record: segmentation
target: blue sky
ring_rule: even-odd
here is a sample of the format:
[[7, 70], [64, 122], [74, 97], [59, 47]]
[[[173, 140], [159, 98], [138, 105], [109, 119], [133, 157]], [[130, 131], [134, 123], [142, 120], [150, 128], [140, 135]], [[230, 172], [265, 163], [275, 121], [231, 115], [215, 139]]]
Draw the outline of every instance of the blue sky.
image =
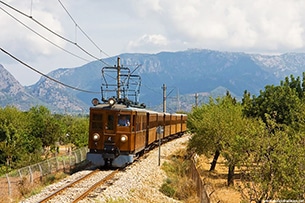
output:
[[[290, 52], [305, 52], [305, 1], [301, 0], [196, 0], [113, 0], [109, 1], [103, 0], [79, 0], [75, 1], [69, 0], [3, 0], [3, 2], [27, 14], [62, 36], [76, 43], [98, 58], [105, 58], [123, 53], [157, 53], [163, 51], [180, 51], [193, 48], [240, 52], [267, 54], [278, 54]], [[46, 74], [55, 69], [66, 67], [77, 67], [95, 59], [86, 54], [72, 44], [47, 31], [28, 18], [0, 3], [0, 46], [4, 49], [38, 70]], [[29, 85], [38, 81], [40, 75], [26, 68], [3, 53], [0, 53], [0, 63], [23, 85]], [[15, 20], [21, 21], [29, 27], [55, 44], [84, 59], [75, 57], [63, 51], [40, 37]], [[60, 4], [61, 2], [75, 21], [74, 23]], [[79, 28], [83, 30], [95, 44], [91, 43], [83, 34]], [[8, 13], [16, 18], [12, 18]]]

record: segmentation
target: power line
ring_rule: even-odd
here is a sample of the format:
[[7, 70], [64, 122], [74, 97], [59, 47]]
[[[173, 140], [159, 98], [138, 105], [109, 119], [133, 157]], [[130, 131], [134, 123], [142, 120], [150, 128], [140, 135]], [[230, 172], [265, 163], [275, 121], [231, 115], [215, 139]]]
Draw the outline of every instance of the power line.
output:
[[57, 83], [69, 88], [79, 91], [89, 93], [96, 94], [101, 92], [97, 92], [91, 91], [86, 90], [71, 86], [72, 85], [68, 85], [45, 74], [32, 67], [16, 57], [11, 54], [5, 50], [0, 47], [0, 50], [12, 58], [28, 68], [41, 75]]
[[1, 7], [0, 8], [3, 11], [12, 18], [28, 29], [43, 39], [60, 49], [74, 56], [87, 62], [91, 62], [90, 61], [69, 51], [62, 47], [56, 44], [50, 40], [40, 34], [28, 26], [12, 15], [5, 10]]
[[[34, 18], [32, 15], [28, 15], [12, 6], [2, 1], [0, 1], [3, 4], [16, 12], [17, 12], [22, 15], [28, 18], [29, 18], [37, 24], [53, 34], [62, 39], [72, 44], [77, 44], [71, 40], [68, 39], [64, 37], [47, 27], [35, 19]], [[1, 9], [4, 11], [4, 10], [2, 7]], [[12, 18], [16, 19], [15, 17]], [[7, 14], [9, 13], [7, 12], [6, 12]], [[10, 15], [11, 17], [13, 16], [11, 15]]]
[[[106, 62], [101, 59], [100, 59], [87, 51], [82, 47], [75, 42], [63, 36], [52, 30], [37, 20], [32, 16], [28, 15], [14, 7], [2, 1], [0, 1], [0, 3], [1, 3], [6, 6], [24, 16], [30, 19], [40, 26], [53, 34], [58, 37], [74, 45], [88, 55], [97, 60], [103, 63], [108, 66], [110, 65], [106, 63]], [[11, 17], [16, 20], [24, 26], [25, 26], [29, 29], [36, 34], [38, 33], [31, 29], [23, 23], [16, 18], [14, 17], [2, 8], [1, 9]], [[43, 39], [47, 39], [46, 38], [39, 34], [38, 36], [42, 37]], [[49, 42], [50, 42], [50, 40], [46, 40]], [[54, 46], [54, 43], [50, 43], [53, 44]], [[102, 50], [100, 49], [99, 49], [100, 51]], [[73, 54], [74, 56], [76, 55], [74, 54]], [[58, 47], [57, 45], [56, 47]], [[63, 49], [62, 47], [61, 49]]]
[[68, 11], [65, 6], [64, 6], [60, 0], [58, 0], [58, 1], [63, 8], [66, 12], [77, 28], [79, 28], [79, 29], [86, 37], [100, 52], [105, 54], [106, 56], [111, 57], [106, 53], [100, 48], [99, 47], [84, 31], [77, 23], [72, 16]]

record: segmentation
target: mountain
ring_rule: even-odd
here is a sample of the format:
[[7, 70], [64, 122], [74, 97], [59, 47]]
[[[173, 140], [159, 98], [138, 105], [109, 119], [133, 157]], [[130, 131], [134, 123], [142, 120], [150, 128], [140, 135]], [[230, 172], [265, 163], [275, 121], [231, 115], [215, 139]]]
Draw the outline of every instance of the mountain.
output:
[[38, 105], [44, 105], [50, 107], [50, 105], [49, 105], [38, 99], [37, 99], [27, 92], [25, 88], [1, 65], [0, 66], [0, 96], [1, 106], [14, 106], [22, 110], [26, 110], [30, 108], [31, 107]]
[[[210, 50], [203, 50], [193, 49], [189, 50], [176, 52], [164, 52], [153, 54], [126, 53], [119, 56], [123, 67], [129, 67], [133, 74], [137, 74], [141, 76], [141, 87], [140, 102], [146, 104], [151, 109], [162, 111], [162, 103], [163, 97], [162, 86], [166, 83], [167, 103], [168, 111], [184, 110], [189, 111], [195, 104], [195, 93], [198, 93], [198, 100], [199, 104], [208, 100], [208, 96], [218, 96], [223, 95], [228, 91], [237, 98], [241, 98], [245, 89], [252, 94], [257, 94], [267, 85], [273, 84], [278, 85], [280, 81], [291, 74], [295, 76], [302, 76], [305, 64], [305, 54], [301, 53], [290, 53], [272, 56], [268, 55], [250, 54], [235, 52], [222, 52]], [[63, 113], [87, 112], [92, 98], [102, 98], [100, 93], [102, 81], [102, 75], [101, 71], [103, 67], [116, 65], [117, 56], [105, 59], [94, 61], [80, 67], [72, 68], [60, 68], [49, 73], [49, 76], [69, 86], [76, 88], [77, 90], [70, 88], [43, 77], [35, 84], [27, 87], [22, 87], [1, 65], [0, 72], [1, 80], [0, 84], [1, 94], [1, 107], [10, 104], [16, 105], [22, 109], [26, 109], [37, 103], [42, 104], [47, 104], [52, 111]], [[12, 98], [18, 98], [14, 104]]]

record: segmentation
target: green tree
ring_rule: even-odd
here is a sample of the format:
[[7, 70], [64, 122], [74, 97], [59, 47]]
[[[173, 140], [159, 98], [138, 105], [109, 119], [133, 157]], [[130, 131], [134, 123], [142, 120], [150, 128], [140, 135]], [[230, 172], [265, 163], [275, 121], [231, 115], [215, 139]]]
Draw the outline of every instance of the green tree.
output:
[[37, 106], [39, 107], [33, 107], [29, 110], [28, 115], [29, 119], [31, 120], [31, 124], [30, 126], [31, 132], [29, 133], [35, 137], [40, 139], [44, 148], [49, 147], [53, 148], [55, 147], [55, 143], [59, 141], [59, 137], [63, 134], [62, 129], [63, 129], [58, 119], [56, 119], [46, 107], [42, 106]]
[[304, 106], [302, 101], [303, 93], [300, 80], [299, 78], [295, 79], [291, 75], [291, 82], [286, 76], [285, 82], [282, 81], [280, 86], [269, 85], [265, 87], [265, 91], [260, 91], [260, 95], [258, 97], [254, 96], [250, 100], [250, 94], [246, 92], [244, 93], [243, 102], [244, 109], [243, 110], [244, 114], [249, 117], [260, 117], [266, 122], [265, 114], [270, 115], [274, 118], [277, 123], [281, 124], [285, 124], [289, 126], [293, 126], [295, 128], [302, 128], [304, 124]]
[[255, 147], [251, 148], [251, 156], [243, 160], [244, 172], [247, 175], [244, 183], [246, 194], [246, 198], [256, 202], [261, 202], [262, 200], [281, 199], [287, 199], [302, 200], [305, 192], [305, 174], [304, 165], [305, 161], [304, 138], [303, 134], [295, 131], [285, 125], [276, 123], [274, 118], [269, 115], [265, 115], [267, 126], [262, 123], [261, 127], [257, 129], [256, 135], [252, 136], [252, 142], [255, 143]]
[[252, 141], [256, 147], [251, 149], [251, 156], [244, 160], [244, 164], [246, 169], [247, 178], [244, 182], [247, 186], [248, 198], [259, 202], [264, 199], [302, 199], [302, 196], [305, 192], [305, 172], [304, 168], [305, 154], [304, 146], [305, 142], [304, 130], [305, 118], [304, 88], [305, 86], [303, 72], [303, 81], [298, 77], [296, 78], [291, 75], [289, 79], [287, 76], [283, 82], [282, 80], [279, 86], [266, 86], [264, 91], [261, 91], [259, 96], [250, 98], [250, 94], [245, 91], [243, 99], [243, 111], [246, 116], [264, 120], [264, 124], [257, 128], [257, 133], [252, 135]]
[[[41, 160], [44, 154], [47, 158], [50, 151], [56, 153], [57, 148], [60, 141], [63, 143], [71, 143], [76, 147], [86, 146], [88, 137], [88, 126], [89, 124], [88, 117], [82, 117], [66, 115], [53, 114], [45, 107], [41, 106], [31, 107], [30, 111], [23, 112], [14, 107], [10, 107], [0, 108], [0, 173], [4, 173], [16, 168], [21, 167], [35, 163]], [[70, 135], [68, 139], [65, 137], [68, 132]]]
[[209, 158], [214, 152], [214, 156], [210, 170], [214, 170], [215, 168], [218, 156], [222, 154], [226, 160], [228, 167], [228, 185], [234, 184], [234, 174], [235, 166], [246, 156], [250, 146], [248, 141], [249, 137], [245, 130], [246, 126], [248, 126], [248, 120], [242, 116], [242, 108], [241, 104], [236, 102], [228, 93], [225, 97], [216, 99], [215, 102], [212, 98], [208, 104], [204, 104], [200, 107], [195, 108], [188, 117], [188, 127], [193, 134], [194, 134], [189, 143], [188, 148], [200, 154], [203, 154]]
[[80, 117], [78, 116], [74, 117], [67, 115], [62, 118], [62, 122], [65, 127], [64, 134], [63, 133], [64, 136], [60, 139], [63, 140], [65, 144], [72, 143], [77, 147], [81, 147], [89, 145], [88, 144], [88, 137], [89, 131], [88, 133], [89, 125], [89, 121], [88, 117]]
[[0, 110], [0, 158], [1, 156], [0, 164], [8, 169], [7, 170], [28, 164], [36, 161], [40, 159], [39, 155], [38, 155], [41, 149], [41, 144], [38, 139], [30, 135], [28, 126], [29, 124], [26, 114], [25, 114], [14, 107], [6, 107]]

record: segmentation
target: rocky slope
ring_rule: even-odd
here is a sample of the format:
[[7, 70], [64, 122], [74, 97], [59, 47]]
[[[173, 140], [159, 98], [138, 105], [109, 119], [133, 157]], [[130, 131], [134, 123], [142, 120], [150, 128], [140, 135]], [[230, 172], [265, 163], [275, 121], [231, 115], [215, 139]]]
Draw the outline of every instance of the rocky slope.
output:
[[40, 105], [44, 105], [49, 106], [45, 103], [35, 98], [34, 96], [27, 92], [25, 88], [0, 64], [0, 96], [1, 106], [14, 106], [22, 110], [26, 110], [33, 106]]
[[[291, 53], [273, 56], [232, 52], [222, 52], [210, 50], [204, 50], [192, 49], [192, 50], [173, 52], [163, 52], [155, 54], [120, 54], [121, 65], [130, 68], [131, 72], [140, 76], [141, 80], [140, 103], [145, 103], [150, 109], [157, 110], [162, 110], [162, 86], [166, 83], [168, 96], [167, 99], [169, 109], [166, 111], [173, 112], [179, 110], [189, 111], [195, 102], [195, 93], [201, 93], [198, 95], [206, 95], [198, 99], [202, 102], [206, 101], [209, 96], [219, 96], [224, 95], [227, 90], [233, 95], [240, 99], [245, 89], [252, 94], [257, 94], [267, 85], [278, 84], [287, 76], [291, 74], [295, 76], [302, 76], [305, 64], [305, 54], [301, 53]], [[58, 84], [43, 77], [35, 84], [24, 88], [1, 66], [1, 107], [13, 102], [11, 98], [16, 98], [17, 92], [19, 93], [17, 101], [24, 101], [18, 107], [25, 109], [34, 104], [40, 103], [44, 103], [51, 107], [53, 112], [63, 113], [64, 112], [75, 113], [88, 112], [92, 97], [101, 98], [101, 85], [106, 84], [103, 79], [101, 71], [104, 66], [114, 66], [116, 62], [117, 56], [101, 60], [97, 60], [76, 68], [60, 68], [49, 73], [48, 76], [68, 85], [87, 91], [77, 91], [67, 87]]]

